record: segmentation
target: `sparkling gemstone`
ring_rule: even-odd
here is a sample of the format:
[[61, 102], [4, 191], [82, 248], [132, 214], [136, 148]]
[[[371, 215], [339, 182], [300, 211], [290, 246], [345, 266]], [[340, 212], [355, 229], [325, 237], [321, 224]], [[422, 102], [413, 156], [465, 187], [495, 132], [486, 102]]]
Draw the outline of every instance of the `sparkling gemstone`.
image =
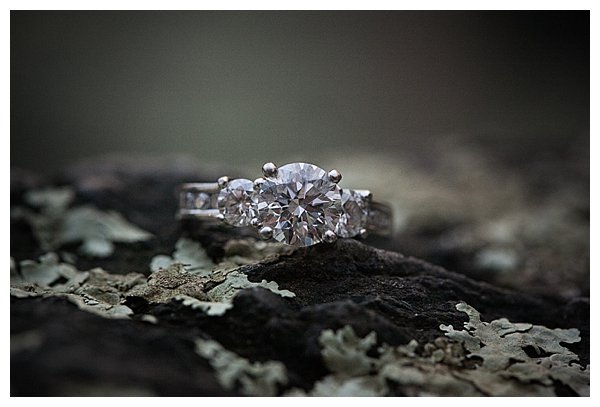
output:
[[341, 192], [339, 186], [330, 180], [326, 171], [314, 165], [305, 163], [293, 163], [282, 166], [278, 169], [276, 177], [268, 178], [260, 186], [258, 192], [255, 196], [257, 208], [262, 225], [270, 227], [273, 231], [273, 238], [278, 241], [297, 246], [309, 246], [323, 241], [323, 235], [328, 230], [334, 231], [342, 211]]
[[188, 209], [206, 209], [210, 207], [211, 199], [210, 195], [204, 192], [192, 191], [186, 191], [182, 194], [181, 199], [182, 203], [181, 204], [182, 207]]
[[234, 179], [227, 184], [220, 192], [218, 196], [217, 203], [220, 213], [222, 213], [226, 222], [234, 226], [247, 226], [252, 218], [256, 216], [256, 212], [253, 201], [254, 190], [253, 187], [253, 182], [247, 179]]
[[340, 218], [335, 231], [338, 236], [343, 238], [354, 237], [358, 235], [363, 227], [366, 225], [368, 214], [368, 205], [367, 200], [354, 190], [344, 189], [341, 196], [343, 212]]

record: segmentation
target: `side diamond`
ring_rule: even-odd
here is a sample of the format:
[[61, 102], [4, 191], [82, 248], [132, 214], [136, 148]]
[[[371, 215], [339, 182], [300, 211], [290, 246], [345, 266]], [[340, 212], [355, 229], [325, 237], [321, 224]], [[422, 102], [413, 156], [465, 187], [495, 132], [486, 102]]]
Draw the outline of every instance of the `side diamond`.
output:
[[205, 209], [209, 208], [211, 203], [211, 199], [210, 195], [204, 192], [192, 191], [184, 191], [180, 196], [180, 207], [187, 209]]
[[341, 196], [343, 213], [340, 217], [335, 231], [338, 236], [344, 238], [354, 237], [359, 234], [362, 228], [366, 225], [368, 214], [368, 200], [355, 191], [353, 190], [344, 189]]
[[220, 192], [218, 196], [217, 203], [220, 213], [223, 215], [226, 222], [234, 226], [248, 226], [251, 219], [255, 217], [257, 212], [253, 202], [254, 189], [253, 188], [253, 182], [247, 179], [234, 179], [228, 183]]

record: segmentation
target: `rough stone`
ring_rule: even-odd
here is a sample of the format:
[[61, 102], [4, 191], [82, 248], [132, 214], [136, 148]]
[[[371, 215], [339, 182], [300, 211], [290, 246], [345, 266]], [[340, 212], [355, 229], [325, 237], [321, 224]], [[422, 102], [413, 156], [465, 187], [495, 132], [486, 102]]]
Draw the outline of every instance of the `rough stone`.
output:
[[[277, 361], [286, 366], [288, 381], [284, 391], [296, 388], [308, 392], [329, 373], [321, 355], [320, 336], [325, 329], [337, 330], [349, 325], [361, 339], [373, 331], [381, 342], [392, 346], [405, 345], [414, 339], [421, 343], [433, 342], [440, 335], [439, 324], [461, 326], [468, 318], [454, 306], [462, 300], [480, 311], [484, 322], [502, 318], [544, 326], [548, 328], [580, 329], [581, 342], [565, 345], [577, 355], [582, 366], [589, 364], [590, 324], [589, 299], [585, 297], [564, 298], [535, 295], [528, 291], [516, 291], [473, 280], [463, 275], [396, 252], [377, 249], [370, 245], [399, 245], [398, 241], [384, 242], [374, 237], [362, 242], [342, 239], [331, 245], [321, 244], [274, 254], [267, 259], [236, 269], [251, 282], [274, 281], [280, 289], [292, 291], [296, 297], [286, 298], [259, 287], [242, 290], [233, 297], [233, 307], [222, 315], [210, 315], [176, 300], [165, 303], [152, 304], [138, 297], [128, 298], [125, 304], [134, 312], [129, 320], [106, 319], [80, 310], [64, 298], [11, 298], [11, 395], [143, 394], [172, 395], [241, 395], [240, 388], [224, 389], [208, 361], [194, 352], [196, 338], [213, 340], [251, 363]], [[102, 210], [114, 210], [153, 235], [153, 239], [132, 244], [116, 244], [114, 254], [103, 259], [75, 258], [75, 266], [79, 271], [100, 267], [117, 274], [140, 273], [148, 276], [151, 259], [158, 254], [172, 253], [176, 240], [186, 237], [202, 244], [214, 263], [219, 263], [232, 248], [231, 240], [245, 237], [242, 228], [217, 228], [189, 221], [178, 224], [173, 219], [177, 203], [173, 192], [179, 182], [210, 180], [225, 172], [203, 174], [196, 168], [163, 169], [144, 164], [141, 170], [123, 160], [109, 164], [94, 162], [79, 166], [54, 185], [72, 185], [75, 190], [75, 205], [91, 203]], [[11, 253], [16, 268], [23, 259], [35, 259], [44, 254], [26, 223], [11, 220]], [[21, 190], [11, 197], [11, 205], [22, 205], [25, 191]], [[406, 388], [400, 385], [392, 390], [393, 394], [406, 394]], [[66, 245], [57, 251], [66, 253], [77, 247]], [[43, 182], [35, 188], [51, 185]], [[37, 386], [31, 386], [33, 376]]]

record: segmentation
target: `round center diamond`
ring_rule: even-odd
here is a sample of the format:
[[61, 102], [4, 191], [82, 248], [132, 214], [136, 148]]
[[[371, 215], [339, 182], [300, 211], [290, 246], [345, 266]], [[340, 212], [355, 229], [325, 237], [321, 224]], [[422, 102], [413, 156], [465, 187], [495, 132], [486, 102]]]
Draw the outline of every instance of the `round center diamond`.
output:
[[323, 234], [329, 230], [334, 231], [342, 213], [342, 205], [340, 188], [330, 180], [326, 171], [314, 165], [305, 163], [291, 163], [279, 168], [276, 177], [268, 178], [260, 186], [259, 193], [255, 195], [258, 216], [263, 226], [270, 227], [273, 231], [273, 238], [278, 241], [297, 246], [309, 246], [323, 241]]
[[252, 198], [254, 193], [253, 182], [247, 179], [234, 179], [227, 184], [220, 192], [217, 201], [219, 210], [223, 215], [226, 222], [234, 226], [247, 226], [252, 218], [256, 215], [254, 204]]

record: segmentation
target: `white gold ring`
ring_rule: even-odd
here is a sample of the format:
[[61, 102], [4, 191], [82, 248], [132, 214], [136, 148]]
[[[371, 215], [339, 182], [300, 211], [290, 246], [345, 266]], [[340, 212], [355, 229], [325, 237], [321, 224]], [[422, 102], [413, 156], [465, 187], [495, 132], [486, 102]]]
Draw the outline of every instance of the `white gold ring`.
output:
[[251, 227], [256, 229], [260, 237], [266, 240], [273, 239], [279, 242], [296, 246], [309, 246], [321, 242], [332, 243], [338, 238], [364, 237], [368, 234], [390, 235], [392, 231], [392, 209], [387, 205], [374, 202], [370, 191], [341, 188], [338, 184], [343, 176], [336, 170], [326, 171], [312, 164], [304, 163], [293, 163], [278, 167], [272, 163], [267, 163], [262, 167], [263, 177], [253, 180], [239, 178], [231, 180], [227, 177], [222, 177], [212, 183], [187, 183], [180, 186], [179, 193], [179, 205], [178, 218], [192, 218], [205, 221], [218, 220], [235, 227]]

